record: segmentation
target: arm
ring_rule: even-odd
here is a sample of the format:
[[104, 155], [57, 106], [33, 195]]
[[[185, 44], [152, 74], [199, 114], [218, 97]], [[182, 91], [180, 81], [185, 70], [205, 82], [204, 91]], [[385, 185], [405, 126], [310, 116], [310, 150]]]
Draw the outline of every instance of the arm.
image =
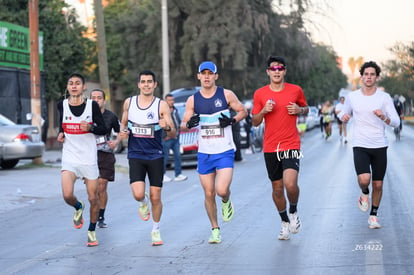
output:
[[229, 107], [238, 113], [233, 117], [237, 122], [238, 122], [244, 119], [247, 115], [247, 111], [245, 107], [239, 100], [235, 94], [230, 90], [225, 89], [224, 91], [225, 93], [226, 98], [228, 102]]
[[129, 96], [124, 102], [120, 128], [120, 132], [119, 136], [123, 139], [128, 138], [129, 133], [128, 128], [128, 111], [130, 103], [131, 98]]
[[57, 109], [59, 114], [59, 132], [57, 137], [57, 141], [61, 143], [65, 142], [64, 141], [64, 133], [62, 125], [63, 115], [63, 101], [59, 101], [57, 105]]
[[385, 102], [385, 110], [383, 111], [379, 109], [378, 110], [374, 110], [374, 114], [385, 123], [390, 126], [393, 127], [399, 127], [400, 125], [400, 118], [396, 110], [392, 101], [391, 97], [388, 97]]
[[189, 97], [186, 102], [186, 107], [182, 120], [180, 128], [184, 131], [188, 131], [187, 124], [187, 123], [194, 114], [194, 97], [193, 95]]
[[97, 102], [93, 101], [92, 102], [92, 118], [93, 124], [88, 124], [89, 130], [91, 132], [94, 134], [99, 135], [106, 135], [108, 131], [105, 124], [102, 113], [99, 106]]
[[160, 111], [161, 119], [159, 120], [159, 124], [162, 129], [166, 132], [168, 137], [175, 138], [177, 133], [171, 115], [170, 109], [167, 103], [163, 100], [161, 100], [160, 103]]

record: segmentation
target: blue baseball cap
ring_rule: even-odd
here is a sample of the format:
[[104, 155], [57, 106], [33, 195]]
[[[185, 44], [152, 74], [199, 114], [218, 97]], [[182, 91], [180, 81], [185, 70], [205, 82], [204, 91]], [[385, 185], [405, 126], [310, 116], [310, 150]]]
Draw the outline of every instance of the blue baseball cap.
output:
[[208, 70], [214, 73], [214, 74], [217, 73], [217, 68], [215, 64], [213, 62], [209, 61], [205, 61], [203, 62], [199, 65], [198, 72], [200, 73], [205, 70]]

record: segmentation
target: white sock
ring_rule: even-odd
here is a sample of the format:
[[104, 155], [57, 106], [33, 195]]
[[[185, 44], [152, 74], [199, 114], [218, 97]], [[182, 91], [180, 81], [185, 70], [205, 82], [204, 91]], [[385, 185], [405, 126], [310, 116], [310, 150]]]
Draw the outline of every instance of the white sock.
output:
[[152, 231], [159, 231], [159, 224], [161, 223], [157, 222], [153, 222], [153, 227]]
[[140, 205], [147, 204], [148, 204], [148, 201], [146, 196], [144, 196], [144, 199], [138, 202], [140, 202]]

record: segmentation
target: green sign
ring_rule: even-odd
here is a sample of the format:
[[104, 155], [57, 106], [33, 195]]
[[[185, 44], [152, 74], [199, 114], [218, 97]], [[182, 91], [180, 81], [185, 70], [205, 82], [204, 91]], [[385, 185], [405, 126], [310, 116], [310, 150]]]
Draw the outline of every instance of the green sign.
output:
[[[21, 68], [30, 70], [30, 34], [29, 29], [21, 26], [0, 21], [0, 66], [19, 68]], [[43, 70], [43, 33], [39, 31], [39, 66], [40, 70]]]

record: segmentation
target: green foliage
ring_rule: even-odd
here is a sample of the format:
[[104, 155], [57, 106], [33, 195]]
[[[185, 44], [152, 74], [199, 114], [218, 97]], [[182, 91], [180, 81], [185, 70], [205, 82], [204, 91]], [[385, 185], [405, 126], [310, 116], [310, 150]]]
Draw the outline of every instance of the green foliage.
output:
[[[269, 55], [280, 55], [285, 57], [288, 63], [287, 81], [301, 85], [304, 89], [309, 101], [317, 103], [327, 98], [336, 98], [340, 88], [346, 86], [346, 78], [337, 67], [335, 54], [329, 49], [323, 46], [313, 44], [308, 35], [303, 29], [303, 16], [311, 2], [310, 0], [285, 0], [291, 7], [292, 11], [288, 14], [276, 13], [275, 1], [267, 0], [234, 0], [230, 1], [212, 0], [208, 1], [190, 0], [168, 0], [170, 63], [170, 77], [172, 89], [181, 87], [199, 85], [196, 78], [197, 66], [201, 61], [212, 60], [217, 64], [219, 72], [218, 84], [232, 89], [241, 98], [251, 98], [254, 91], [269, 82], [265, 72], [265, 61]], [[107, 34], [109, 70], [112, 81], [123, 88], [128, 94], [136, 92], [136, 73], [144, 69], [152, 69], [159, 78], [162, 74], [161, 37], [161, 1], [140, 1], [121, 0], [113, 2], [104, 9]]]
[[[63, 95], [66, 85], [68, 75], [74, 71], [83, 72], [84, 64], [86, 57], [86, 51], [90, 46], [91, 42], [87, 39], [82, 37], [82, 32], [86, 29], [77, 22], [73, 22], [68, 24], [64, 14], [62, 13], [62, 9], [67, 6], [62, 0], [39, 0], [39, 30], [43, 31], [44, 37], [43, 41], [44, 59], [44, 66], [46, 77], [46, 81], [45, 85], [46, 89], [46, 99], [58, 99]], [[0, 14], [0, 21], [3, 21], [27, 27], [29, 27], [28, 0], [0, 0], [1, 7]], [[75, 18], [74, 11], [68, 11], [71, 18]]]
[[387, 61], [383, 67], [382, 79], [380, 83], [385, 89], [388, 92], [392, 94], [404, 95], [405, 97], [414, 98], [414, 42], [405, 45], [400, 43], [396, 43], [390, 50], [395, 57], [395, 59]]

